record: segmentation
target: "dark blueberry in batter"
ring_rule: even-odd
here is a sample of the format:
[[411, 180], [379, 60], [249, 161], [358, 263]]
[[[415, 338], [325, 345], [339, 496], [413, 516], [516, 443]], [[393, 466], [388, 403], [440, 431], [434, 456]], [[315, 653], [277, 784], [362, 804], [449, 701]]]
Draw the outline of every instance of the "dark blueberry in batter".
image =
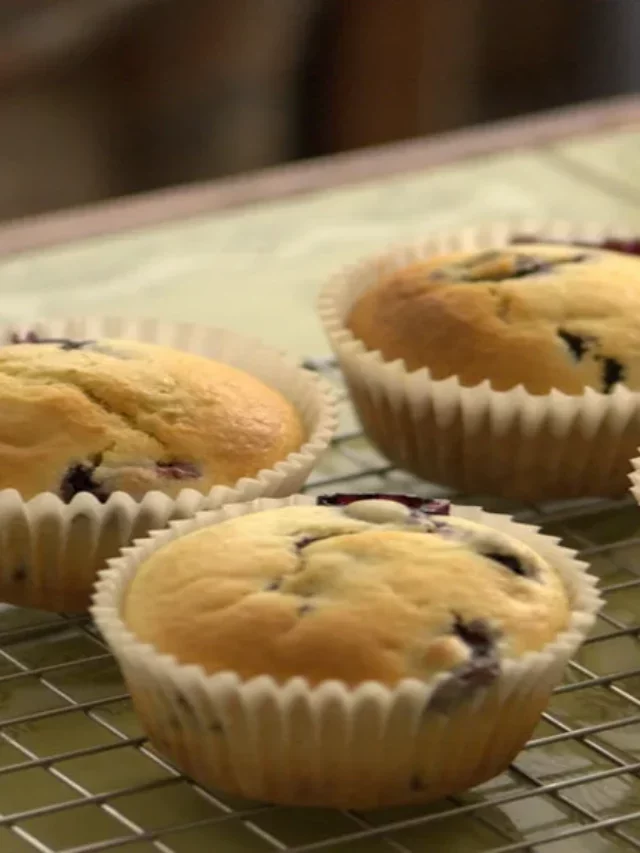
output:
[[597, 248], [635, 256], [640, 255], [640, 240], [637, 239], [625, 240], [616, 239], [612, 238], [601, 241], [574, 240], [568, 241], [555, 240], [533, 235], [517, 235], [510, 239], [510, 243], [515, 245], [526, 244], [533, 244], [541, 242], [552, 244], [582, 247], [587, 248]]
[[608, 250], [631, 255], [640, 255], [640, 240], [627, 240], [609, 239], [604, 241], [600, 244], [603, 248]]
[[587, 343], [585, 338], [562, 329], [558, 329], [557, 335], [565, 342], [576, 361], [580, 361], [587, 350]]
[[[625, 368], [619, 361], [613, 358], [609, 358], [598, 355], [594, 355], [594, 359], [602, 363], [602, 389], [603, 393], [608, 394], [618, 384], [625, 381]], [[562, 329], [558, 329], [557, 335], [566, 343], [570, 350], [576, 361], [580, 362], [588, 349], [588, 344], [590, 339], [568, 332]]]
[[519, 253], [504, 253], [498, 249], [487, 252], [476, 255], [461, 263], [452, 265], [450, 274], [454, 279], [471, 282], [488, 280], [497, 282], [538, 275], [550, 272], [556, 266], [564, 264], [582, 262], [588, 257], [583, 253], [563, 258], [541, 258], [531, 254]]
[[394, 501], [407, 507], [421, 512], [428, 515], [448, 515], [450, 511], [450, 501], [442, 499], [429, 499], [416, 496], [410, 496], [394, 494], [378, 493], [346, 494], [321, 495], [315, 500], [318, 506], [347, 506], [357, 501], [375, 499]]
[[524, 577], [528, 577], [528, 573], [518, 558], [513, 555], [497, 553], [488, 553], [483, 555], [487, 558], [505, 567], [510, 571], [517, 575]]
[[42, 338], [35, 332], [27, 332], [22, 339], [16, 332], [11, 335], [11, 343], [16, 344], [30, 343], [31, 344], [58, 344], [61, 350], [69, 351], [83, 348], [96, 342], [93, 340], [76, 340], [65, 338]]
[[302, 550], [309, 545], [324, 538], [330, 538], [328, 537], [321, 537], [307, 536], [303, 536], [295, 541], [294, 543], [296, 550]]
[[61, 498], [65, 503], [69, 503], [75, 495], [81, 492], [88, 492], [92, 494], [102, 503], [106, 502], [109, 496], [107, 492], [103, 491], [102, 487], [92, 479], [92, 475], [98, 463], [97, 459], [95, 464], [89, 465], [78, 464], [69, 468], [60, 485], [59, 493]]
[[625, 373], [623, 365], [615, 359], [611, 358], [602, 358], [602, 389], [605, 394], [610, 393], [617, 384], [624, 382], [625, 377]]
[[62, 339], [57, 342], [60, 344], [60, 349], [67, 351], [79, 349], [92, 345], [96, 342], [92, 340], [76, 341], [68, 339]]
[[480, 619], [475, 619], [465, 623], [458, 615], [454, 616], [453, 632], [471, 648], [474, 657], [483, 657], [489, 654], [493, 649], [494, 645], [493, 634], [488, 624]]
[[450, 673], [435, 690], [428, 703], [428, 709], [446, 712], [458, 703], [470, 697], [478, 689], [490, 686], [499, 674], [500, 670], [493, 634], [489, 625], [481, 619], [464, 622], [459, 616], [454, 615], [453, 632], [470, 648], [470, 658]]
[[39, 337], [36, 332], [29, 331], [23, 336], [16, 332], [11, 333], [9, 340], [10, 344], [39, 343]]
[[160, 462], [156, 463], [156, 467], [160, 476], [170, 479], [182, 480], [183, 479], [197, 479], [202, 476], [202, 472], [194, 463], [183, 461], [172, 461], [170, 462]]
[[[583, 253], [578, 253], [566, 258], [546, 259], [526, 259], [526, 256], [520, 256], [516, 262], [516, 272], [513, 277], [522, 277], [540, 272], [549, 272], [556, 266], [582, 262], [587, 259], [587, 255]], [[529, 264], [520, 261], [522, 257], [526, 260], [530, 260]]]
[[552, 266], [548, 260], [537, 259], [533, 257], [524, 255], [517, 255], [515, 259], [515, 266], [513, 272], [507, 277], [512, 278], [521, 278], [536, 274], [543, 272], [548, 272]]

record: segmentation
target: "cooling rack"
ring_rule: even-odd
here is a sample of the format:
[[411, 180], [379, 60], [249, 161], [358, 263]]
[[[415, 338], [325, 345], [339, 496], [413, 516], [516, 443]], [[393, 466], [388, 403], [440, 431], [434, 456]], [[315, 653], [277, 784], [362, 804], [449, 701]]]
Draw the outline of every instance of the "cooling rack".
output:
[[[115, 850], [131, 853], [237, 853], [317, 853], [517, 853], [602, 853], [640, 849], [640, 570], [640, 513], [632, 502], [591, 501], [524, 506], [484, 500], [485, 508], [511, 512], [523, 520], [535, 522], [582, 552], [600, 578], [606, 604], [589, 639], [571, 665], [533, 737], [507, 773], [465, 794], [427, 807], [396, 808], [370, 813], [286, 808], [244, 801], [200, 788], [159, 755], [143, 737], [114, 661], [88, 619], [9, 608], [0, 611], [0, 853], [93, 853]], [[404, 492], [454, 497], [390, 467], [363, 438], [345, 395], [339, 373], [331, 361], [312, 360], [307, 364], [334, 382], [343, 395], [341, 425], [332, 449], [308, 483], [310, 493], [332, 490]], [[477, 503], [472, 497], [455, 495], [456, 502]]]

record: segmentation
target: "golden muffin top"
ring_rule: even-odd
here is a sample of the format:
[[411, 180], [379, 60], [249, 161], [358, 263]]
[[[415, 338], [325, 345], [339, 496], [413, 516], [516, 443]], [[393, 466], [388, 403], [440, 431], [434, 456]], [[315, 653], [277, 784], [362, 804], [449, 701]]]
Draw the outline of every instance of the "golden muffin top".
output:
[[68, 502], [79, 491], [88, 491], [104, 502], [113, 491], [122, 490], [137, 498], [155, 488], [173, 496], [186, 486], [204, 492], [216, 485], [228, 485], [272, 466], [300, 447], [304, 440], [302, 424], [292, 405], [279, 393], [241, 370], [189, 353], [135, 341], [114, 340], [82, 341], [64, 339], [35, 341], [0, 347], [0, 488], [16, 488], [25, 499], [49, 490]]
[[382, 279], [356, 299], [346, 323], [349, 329], [369, 350], [379, 350], [387, 362], [402, 358], [410, 372], [426, 366], [436, 380], [457, 376], [462, 385], [472, 386], [488, 379], [495, 390], [507, 390], [520, 385], [533, 394], [545, 394], [554, 388], [575, 396], [588, 388], [608, 394], [619, 385], [640, 390], [640, 258], [591, 246], [524, 243], [493, 250], [438, 255], [405, 267]]
[[244, 679], [267, 674], [280, 683], [299, 675], [312, 684], [336, 678], [352, 686], [371, 680], [392, 686], [403, 678], [429, 679], [441, 673], [452, 674], [446, 690], [460, 693], [491, 682], [500, 671], [501, 662], [541, 648], [567, 627], [570, 609], [564, 584], [555, 568], [523, 543], [492, 528], [450, 515], [416, 509], [385, 499], [356, 499], [344, 506], [293, 506], [243, 515], [184, 535], [160, 547], [141, 563], [127, 591], [122, 614], [126, 625], [140, 641], [151, 644], [160, 652], [174, 655], [181, 664], [200, 664], [208, 674], [231, 670]]

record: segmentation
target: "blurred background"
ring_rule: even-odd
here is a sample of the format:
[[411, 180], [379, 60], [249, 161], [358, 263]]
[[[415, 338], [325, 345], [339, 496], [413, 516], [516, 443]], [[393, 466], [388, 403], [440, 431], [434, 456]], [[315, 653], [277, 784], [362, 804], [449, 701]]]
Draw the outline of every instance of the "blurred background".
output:
[[294, 160], [447, 131], [483, 122], [640, 90], [640, 0], [0, 0], [0, 219], [7, 220], [134, 193], [246, 172]]

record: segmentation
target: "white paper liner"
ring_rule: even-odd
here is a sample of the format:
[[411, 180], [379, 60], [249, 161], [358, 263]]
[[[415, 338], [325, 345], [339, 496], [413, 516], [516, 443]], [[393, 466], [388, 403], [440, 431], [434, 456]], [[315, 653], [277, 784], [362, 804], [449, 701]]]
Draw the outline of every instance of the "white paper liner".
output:
[[629, 479], [631, 483], [631, 487], [630, 490], [637, 503], [640, 504], [640, 457], [635, 457], [631, 462], [632, 471], [629, 475]]
[[334, 393], [324, 380], [288, 361], [281, 353], [252, 339], [228, 331], [192, 324], [170, 324], [152, 320], [130, 320], [119, 318], [76, 318], [46, 322], [28, 322], [0, 327], [0, 341], [8, 342], [12, 333], [35, 331], [42, 337], [85, 339], [114, 338], [145, 341], [203, 355], [246, 371], [282, 393], [298, 410], [308, 437], [300, 449], [254, 477], [242, 479], [232, 486], [216, 486], [206, 495], [187, 487], [174, 499], [157, 490], [148, 493], [139, 501], [122, 492], [113, 493], [104, 504], [91, 494], [80, 493], [67, 505], [54, 493], [41, 493], [25, 503], [15, 489], [0, 490], [0, 601], [48, 610], [74, 612], [86, 610], [98, 570], [125, 545], [152, 529], [164, 527], [170, 519], [190, 517], [200, 509], [215, 508], [229, 502], [249, 500], [264, 496], [282, 497], [299, 491], [333, 436], [337, 421]]
[[470, 251], [505, 246], [514, 235], [528, 235], [538, 239], [598, 241], [608, 238], [629, 239], [634, 235], [624, 229], [571, 223], [526, 221], [517, 223], [495, 224], [432, 237], [414, 245], [396, 248], [345, 269], [322, 289], [317, 308], [331, 345], [345, 375], [351, 396], [367, 436], [394, 464], [426, 479], [472, 494], [497, 496], [522, 501], [557, 500], [596, 496], [616, 498], [626, 494], [630, 461], [640, 443], [640, 393], [619, 386], [609, 396], [588, 388], [582, 395], [570, 396], [554, 389], [549, 395], [531, 395], [521, 386], [505, 392], [491, 390], [488, 380], [472, 388], [461, 385], [457, 377], [434, 381], [427, 368], [408, 373], [403, 360], [386, 363], [379, 351], [369, 351], [344, 325], [352, 306], [361, 293], [397, 269], [436, 254], [461, 250]]
[[255, 799], [286, 804], [362, 808], [433, 800], [473, 786], [503, 772], [532, 733], [565, 666], [590, 630], [601, 603], [595, 580], [569, 550], [558, 544], [558, 539], [538, 533], [538, 528], [514, 522], [510, 517], [463, 506], [451, 507], [454, 515], [479, 521], [525, 542], [558, 569], [567, 590], [572, 613], [567, 629], [540, 651], [503, 663], [501, 673], [492, 686], [446, 715], [427, 709], [429, 697], [444, 676], [427, 683], [408, 678], [394, 688], [368, 682], [355, 689], [333, 680], [311, 688], [302, 677], [280, 686], [266, 676], [243, 682], [231, 672], [207, 675], [200, 666], [179, 664], [175, 658], [138, 641], [125, 626], [120, 615], [126, 592], [139, 564], [174, 538], [232, 517], [282, 506], [314, 504], [314, 497], [297, 495], [281, 500], [266, 499], [227, 507], [176, 523], [127, 549], [99, 575], [91, 613], [120, 665], [142, 724], [154, 744], [188, 774], [206, 786]]

